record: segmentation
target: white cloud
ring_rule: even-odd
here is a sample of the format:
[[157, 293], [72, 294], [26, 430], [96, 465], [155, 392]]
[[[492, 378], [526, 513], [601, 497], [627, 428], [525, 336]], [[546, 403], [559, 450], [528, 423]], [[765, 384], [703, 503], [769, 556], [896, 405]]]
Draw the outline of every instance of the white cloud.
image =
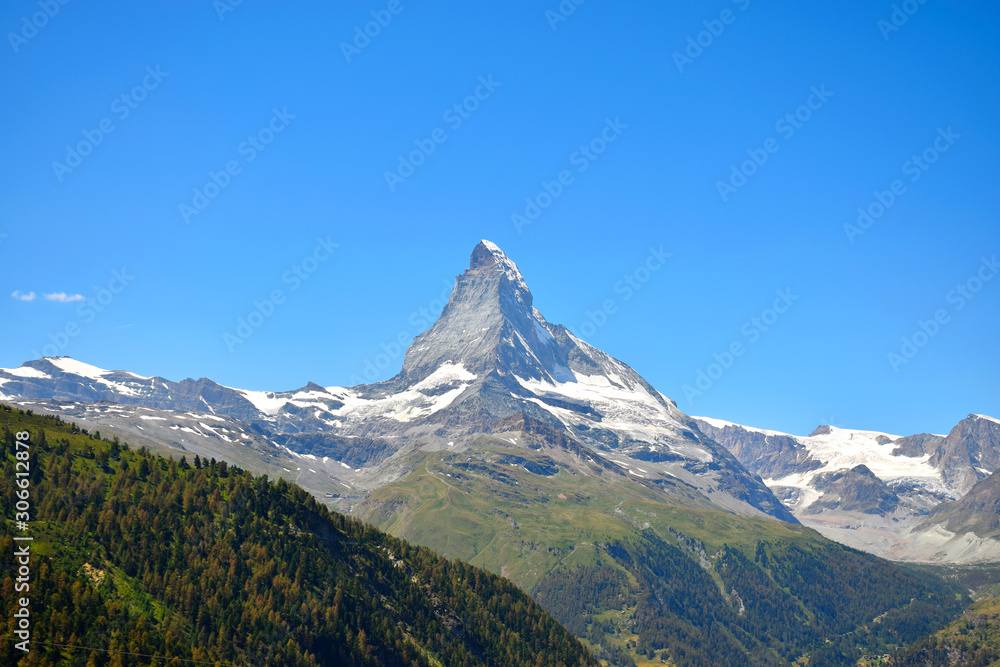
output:
[[15, 299], [26, 301], [31, 301], [35, 299], [36, 295], [33, 291], [26, 294], [20, 292], [16, 290], [10, 295]]
[[[45, 299], [52, 301], [55, 301], [65, 303], [80, 301], [84, 301], [84, 296], [80, 294], [76, 294], [68, 295], [64, 292], [57, 292], [57, 293], [44, 294]], [[32, 298], [34, 296], [32, 292]]]

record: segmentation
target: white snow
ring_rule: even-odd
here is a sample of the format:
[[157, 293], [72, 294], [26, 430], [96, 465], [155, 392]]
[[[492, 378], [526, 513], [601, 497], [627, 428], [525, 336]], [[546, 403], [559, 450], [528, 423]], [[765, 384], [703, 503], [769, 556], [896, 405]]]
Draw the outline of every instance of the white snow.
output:
[[520, 272], [514, 262], [508, 258], [498, 246], [486, 239], [482, 239], [482, 243], [493, 255], [498, 264], [504, 271], [508, 279], [524, 292], [529, 292], [528, 288]]
[[975, 414], [972, 416], [982, 419], [994, 422], [1000, 424], [1000, 419], [998, 419], [985, 415], [979, 414]]
[[65, 372], [93, 379], [99, 379], [104, 375], [110, 372], [92, 365], [84, 363], [68, 357], [54, 358], [49, 357], [45, 359]]
[[220, 422], [224, 422], [227, 420], [224, 418], [213, 415], [205, 414], [200, 414], [197, 418], [207, 419]]
[[[139, 390], [128, 384], [105, 379], [104, 376], [113, 372], [67, 357], [56, 358], [47, 356], [45, 359], [64, 372], [95, 380], [122, 395], [133, 396], [139, 395]], [[149, 378], [129, 372], [125, 373], [143, 381]]]
[[261, 412], [270, 416], [275, 416], [288, 401], [286, 398], [277, 397], [274, 392], [257, 391], [253, 390], [233, 389], [240, 393], [256, 407]]
[[4, 372], [18, 377], [47, 379], [51, 379], [51, 376], [43, 372], [31, 367], [22, 366], [17, 368], [9, 369], [0, 369]]
[[[428, 416], [448, 406], [476, 379], [476, 375], [466, 370], [461, 363], [456, 364], [448, 362], [443, 364], [425, 379], [400, 393], [376, 399], [364, 399], [346, 389], [342, 398], [343, 406], [335, 410], [330, 410], [331, 414], [342, 419], [361, 420], [377, 417], [387, 418], [402, 422]], [[458, 384], [453, 388], [434, 396], [425, 395], [422, 391], [432, 391], [446, 385]]]
[[121, 394], [131, 396], [139, 395], [140, 392], [135, 388], [123, 383], [108, 381], [101, 378], [101, 382], [110, 388]]
[[781, 436], [793, 439], [814, 459], [821, 462], [821, 467], [806, 472], [789, 474], [783, 477], [763, 480], [768, 487], [792, 487], [800, 490], [800, 500], [795, 505], [795, 510], [802, 510], [821, 496], [812, 486], [813, 479], [820, 474], [849, 469], [863, 464], [885, 483], [904, 482], [915, 483], [931, 490], [948, 494], [949, 490], [945, 485], [939, 472], [929, 462], [930, 454], [914, 457], [892, 454], [898, 436], [875, 431], [853, 430], [830, 426], [830, 432], [809, 436], [796, 436], [785, 433], [754, 428], [710, 418], [696, 417], [720, 428], [730, 424], [751, 431], [763, 433], [770, 436]]
[[[614, 382], [606, 375], [586, 375], [577, 372], [572, 380], [552, 382], [515, 377], [522, 387], [540, 398], [526, 398], [555, 415], [568, 426], [585, 425], [589, 427], [611, 430], [630, 439], [652, 443], [672, 441], [684, 429], [658, 397], [650, 393], [645, 386], [637, 382], [631, 388], [616, 374]], [[602, 416], [599, 421], [579, 412], [545, 403], [542, 397], [551, 397], [589, 406]], [[706, 450], [698, 454], [698, 458], [711, 457]]]
[[549, 331], [536, 319], [532, 317], [532, 321], [536, 335], [539, 341], [546, 344], [553, 344], [557, 342]]
[[167, 419], [163, 417], [148, 415], [140, 415], [140, 419], [144, 420], [161, 421], [166, 421]]
[[795, 509], [803, 509], [821, 496], [811, 486], [816, 476], [824, 473], [850, 469], [863, 464], [885, 483], [902, 482], [911, 482], [937, 492], [949, 494], [950, 490], [945, 486], [940, 472], [929, 463], [930, 455], [911, 457], [891, 453], [896, 447], [895, 442], [900, 436], [876, 431], [847, 429], [830, 426], [829, 433], [806, 436], [797, 436], [777, 431], [757, 428], [708, 417], [694, 417], [720, 429], [729, 425], [769, 436], [791, 437], [812, 458], [824, 464], [819, 468], [802, 473], [794, 473], [781, 478], [763, 480], [768, 487], [783, 486], [797, 488], [800, 492], [800, 501], [795, 505]]

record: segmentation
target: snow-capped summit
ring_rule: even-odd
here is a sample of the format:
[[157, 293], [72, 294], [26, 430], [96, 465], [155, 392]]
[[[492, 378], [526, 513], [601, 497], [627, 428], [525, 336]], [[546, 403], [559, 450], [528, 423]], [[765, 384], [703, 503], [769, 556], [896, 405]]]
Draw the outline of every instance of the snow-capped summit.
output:
[[528, 287], [515, 263], [507, 257], [503, 251], [495, 244], [483, 238], [472, 251], [470, 263], [470, 269], [495, 266], [502, 270], [511, 283], [524, 292], [528, 292]]
[[[533, 305], [532, 293], [518, 267], [494, 244], [484, 239], [473, 248], [468, 269], [458, 277], [452, 295], [435, 324], [416, 337], [406, 353], [400, 374], [383, 383], [353, 388], [359, 399], [393, 403], [406, 396], [427, 402], [432, 396], [448, 396], [448, 401], [436, 401], [434, 411], [419, 409], [419, 416], [402, 427], [397, 412], [359, 423], [346, 414], [341, 426], [349, 432], [398, 438], [422, 419], [447, 432], [449, 440], [491, 431], [492, 425], [516, 412], [560, 430], [592, 450], [594, 456], [611, 462], [636, 479], [658, 484], [669, 478], [701, 491], [716, 503], [739, 512], [760, 512], [791, 521], [791, 516], [755, 476], [749, 475], [729, 452], [701, 434], [694, 422], [629, 366], [579, 339], [563, 326], [550, 324]], [[421, 384], [447, 366], [460, 366], [472, 379], [421, 389]]]
[[518, 268], [496, 245], [484, 240], [473, 249], [468, 270], [458, 277], [449, 301], [439, 318], [429, 330], [417, 336], [406, 353], [399, 381], [407, 384], [421, 380], [444, 363], [460, 363], [472, 373], [484, 374], [498, 367], [515, 366], [520, 373], [542, 378], [557, 362], [552, 351], [552, 333], [544, 319], [532, 306], [532, 295]]
[[20, 367], [11, 369], [0, 368], [0, 392], [6, 392], [21, 396], [31, 396], [36, 392], [43, 397], [50, 397], [50, 385], [64, 386], [72, 390], [81, 390], [92, 396], [107, 394], [124, 397], [133, 397], [139, 395], [144, 385], [151, 379], [128, 371], [108, 371], [66, 356], [60, 357], [47, 357], [27, 362]]

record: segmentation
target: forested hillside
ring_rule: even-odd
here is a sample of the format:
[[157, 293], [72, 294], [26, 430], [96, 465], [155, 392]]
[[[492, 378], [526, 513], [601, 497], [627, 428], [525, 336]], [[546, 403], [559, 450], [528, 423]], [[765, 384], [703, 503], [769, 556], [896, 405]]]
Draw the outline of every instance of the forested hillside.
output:
[[893, 656], [890, 664], [896, 667], [1000, 667], [1000, 597], [979, 601], [971, 606], [960, 618], [941, 630], [917, 642]]
[[[513, 584], [486, 571], [405, 543], [358, 521], [327, 510], [299, 487], [253, 475], [220, 461], [170, 460], [105, 440], [54, 419], [0, 406], [5, 454], [0, 459], [0, 507], [5, 527], [0, 543], [3, 553], [13, 554], [15, 536], [31, 536], [30, 593], [17, 592], [8, 555], [0, 582], [0, 615], [5, 629], [0, 665], [112, 665], [167, 664], [167, 659], [241, 665], [511, 665], [568, 666], [597, 664], [578, 641]], [[30, 483], [31, 521], [26, 530], [14, 530], [15, 433], [30, 431]], [[31, 641], [29, 654], [15, 649], [13, 609], [23, 595], [30, 595]]]

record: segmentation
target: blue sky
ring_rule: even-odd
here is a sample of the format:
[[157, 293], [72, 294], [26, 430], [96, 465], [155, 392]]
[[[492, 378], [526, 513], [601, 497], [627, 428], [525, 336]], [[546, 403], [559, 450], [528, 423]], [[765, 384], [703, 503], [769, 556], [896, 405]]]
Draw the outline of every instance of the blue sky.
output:
[[[520, 267], [542, 312], [638, 370], [686, 412], [804, 434], [823, 423], [901, 433], [944, 432], [970, 412], [1000, 415], [1000, 283], [991, 259], [999, 252], [998, 7], [986, 1], [827, 4], [747, 1], [583, 3], [549, 1], [468, 3], [407, 0], [345, 4], [179, 1], [159, 9], [146, 3], [13, 2], [1, 9], [0, 84], [6, 95], [0, 114], [7, 130], [0, 170], [0, 255], [4, 268], [2, 367], [56, 351], [100, 366], [177, 379], [206, 376], [229, 386], [277, 390], [391, 377], [402, 363], [394, 345], [420, 332], [480, 237], [494, 240]], [[671, 257], [646, 266], [652, 248]]]

